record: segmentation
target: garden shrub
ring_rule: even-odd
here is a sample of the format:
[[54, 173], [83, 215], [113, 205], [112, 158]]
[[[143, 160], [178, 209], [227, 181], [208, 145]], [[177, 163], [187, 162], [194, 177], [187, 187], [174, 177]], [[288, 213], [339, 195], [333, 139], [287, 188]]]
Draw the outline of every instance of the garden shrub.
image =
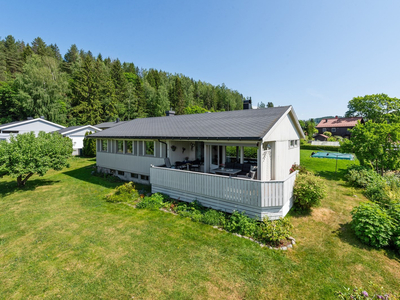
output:
[[291, 235], [291, 231], [290, 231], [293, 226], [290, 222], [288, 218], [281, 218], [277, 220], [269, 221], [268, 217], [264, 217], [263, 222], [260, 222], [255, 233], [255, 238], [262, 243], [266, 243], [275, 245], [279, 245], [282, 241], [286, 241]]
[[388, 211], [391, 217], [393, 218], [394, 228], [392, 239], [392, 241], [394, 245], [397, 249], [400, 254], [400, 203], [396, 203], [391, 207], [390, 208]]
[[206, 211], [202, 216], [201, 222], [209, 225], [216, 226], [223, 226], [225, 223], [225, 214], [221, 212], [219, 212], [213, 209], [210, 209]]
[[320, 178], [311, 174], [299, 174], [296, 179], [293, 191], [294, 199], [294, 204], [297, 209], [302, 210], [308, 210], [312, 207], [320, 205], [321, 201], [326, 195], [326, 186], [323, 180]]
[[142, 201], [139, 202], [136, 206], [136, 207], [141, 209], [144, 208], [155, 210], [161, 208], [170, 206], [170, 205], [169, 201], [168, 203], [169, 197], [160, 193], [156, 193], [150, 196], [148, 196], [144, 197]]
[[243, 212], [234, 211], [227, 221], [224, 227], [227, 231], [240, 234], [241, 235], [252, 237], [255, 233], [257, 225], [257, 221], [254, 219], [250, 218]]
[[363, 243], [379, 248], [389, 245], [389, 243], [393, 234], [393, 229], [394, 225], [393, 220], [387, 213], [384, 209], [381, 208], [378, 204], [374, 203], [363, 203], [359, 206], [354, 208], [351, 213], [352, 217], [351, 225], [356, 235]]
[[296, 171], [297, 169], [299, 172], [299, 174], [308, 174], [310, 173], [304, 166], [296, 164], [293, 164], [290, 169], [290, 174]]
[[380, 175], [375, 172], [375, 171], [371, 169], [366, 167], [353, 165], [348, 168], [348, 174], [345, 175], [346, 180], [353, 186], [358, 187], [365, 188], [371, 183], [380, 179]]
[[115, 190], [113, 194], [109, 195], [106, 196], [106, 201], [114, 203], [119, 202], [127, 202], [136, 200], [139, 196], [139, 194], [133, 182], [129, 182], [119, 186], [115, 188]]

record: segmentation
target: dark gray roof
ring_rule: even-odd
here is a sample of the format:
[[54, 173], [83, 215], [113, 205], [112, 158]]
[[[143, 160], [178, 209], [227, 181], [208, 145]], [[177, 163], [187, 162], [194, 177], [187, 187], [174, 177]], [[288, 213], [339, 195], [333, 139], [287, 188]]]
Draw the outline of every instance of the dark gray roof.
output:
[[136, 119], [116, 127], [110, 128], [104, 131], [93, 134], [89, 137], [96, 138], [107, 138], [148, 139], [213, 139], [236, 140], [260, 140], [272, 127], [288, 110], [291, 106], [269, 108], [232, 111], [223, 112], [173, 116]]
[[118, 125], [118, 126], [123, 124], [127, 122], [130, 122], [128, 121], [121, 121], [117, 122], [113, 121], [115, 122], [106, 122], [95, 125], [94, 126], [100, 129], [104, 129], [111, 128]]
[[70, 131], [77, 128], [84, 127], [86, 126], [72, 126], [70, 127], [64, 128], [57, 131], [58, 133], [62, 134], [62, 133]]

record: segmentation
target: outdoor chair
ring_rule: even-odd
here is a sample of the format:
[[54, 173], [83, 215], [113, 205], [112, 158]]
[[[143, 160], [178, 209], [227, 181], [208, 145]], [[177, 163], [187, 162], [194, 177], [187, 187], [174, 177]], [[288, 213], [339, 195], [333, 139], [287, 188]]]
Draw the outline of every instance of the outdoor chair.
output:
[[167, 156], [166, 158], [165, 156], [164, 161], [167, 168], [171, 168], [172, 166], [170, 162], [170, 160]]
[[256, 179], [256, 171], [251, 171], [245, 175], [237, 175], [238, 178], [252, 179]]

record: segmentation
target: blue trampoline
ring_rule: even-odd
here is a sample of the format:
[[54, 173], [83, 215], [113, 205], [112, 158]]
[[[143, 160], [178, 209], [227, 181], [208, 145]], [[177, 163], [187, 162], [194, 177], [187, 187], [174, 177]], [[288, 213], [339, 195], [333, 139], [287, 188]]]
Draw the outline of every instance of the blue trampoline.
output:
[[312, 153], [311, 157], [316, 158], [326, 158], [330, 159], [347, 160], [354, 160], [354, 155], [345, 153], [327, 152], [318, 152], [316, 153]]

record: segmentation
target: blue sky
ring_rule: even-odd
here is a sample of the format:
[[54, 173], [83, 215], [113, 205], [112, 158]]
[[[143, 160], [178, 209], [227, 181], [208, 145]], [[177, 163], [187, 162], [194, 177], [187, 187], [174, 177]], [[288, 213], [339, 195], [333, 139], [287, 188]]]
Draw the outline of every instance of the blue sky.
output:
[[15, 38], [29, 43], [38, 35], [48, 44], [57, 43], [63, 55], [72, 44], [96, 55], [100, 53], [105, 57], [118, 58], [122, 61], [131, 62], [140, 67], [160, 69], [172, 73], [181, 73], [194, 79], [209, 82], [215, 85], [225, 84], [230, 88], [252, 98], [254, 103], [272, 101], [275, 106], [292, 104], [300, 120], [329, 115], [343, 115], [347, 109], [347, 104], [353, 97], [381, 93], [400, 98], [399, 74], [400, 70], [400, 18], [400, 1], [339, 1], [284, 1], [244, 1], [229, 0], [199, 1], [181, 0], [157, 1], [149, 0], [111, 1], [22, 1], [14, 0], [1, 3], [0, 38], [4, 38], [11, 33]]

